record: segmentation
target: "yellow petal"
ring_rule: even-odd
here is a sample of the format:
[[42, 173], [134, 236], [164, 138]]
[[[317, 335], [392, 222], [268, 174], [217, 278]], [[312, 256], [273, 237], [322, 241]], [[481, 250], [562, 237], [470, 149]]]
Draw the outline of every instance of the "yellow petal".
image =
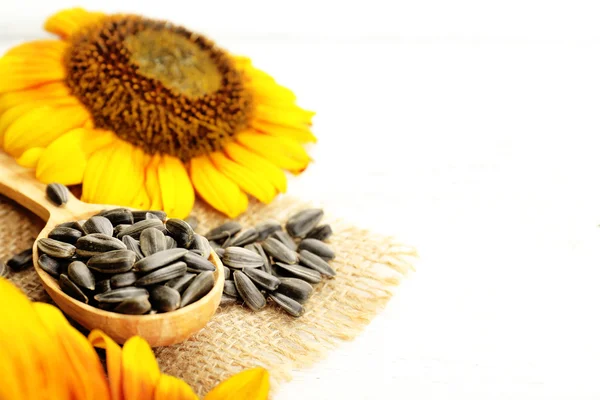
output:
[[160, 377], [160, 372], [158, 364], [150, 347], [146, 341], [140, 337], [136, 336], [131, 338], [124, 344], [122, 354], [123, 393], [126, 400], [147, 400], [153, 398], [158, 381]]
[[122, 351], [120, 346], [100, 330], [92, 330], [88, 336], [88, 339], [92, 346], [102, 348], [106, 350], [106, 364], [109, 384], [111, 396], [111, 400], [123, 400], [123, 392], [122, 361]]
[[278, 107], [260, 103], [255, 106], [254, 111], [257, 119], [267, 121], [276, 124], [293, 127], [298, 126], [310, 125], [313, 117], [314, 113], [302, 109], [292, 104], [288, 107]]
[[150, 199], [150, 204], [149, 209], [156, 210], [162, 210], [163, 206], [159, 181], [158, 174], [158, 165], [161, 159], [161, 155], [157, 154], [152, 156], [146, 167], [146, 186], [145, 184], [146, 191]]
[[27, 150], [21, 156], [17, 161], [18, 164], [24, 167], [31, 168], [35, 168], [37, 165], [39, 160], [45, 149], [40, 147], [35, 147]]
[[251, 124], [253, 128], [263, 133], [268, 134], [273, 136], [284, 137], [292, 139], [302, 143], [317, 142], [316, 138], [307, 126], [303, 127], [292, 127], [279, 125], [271, 122], [260, 120], [253, 120]]
[[225, 381], [221, 383], [207, 394], [204, 400], [267, 400], [269, 389], [269, 372], [262, 368], [253, 368], [237, 374]]
[[183, 381], [174, 377], [164, 374], [159, 379], [154, 396], [154, 400], [197, 400], [198, 398], [191, 388]]
[[233, 161], [227, 157], [221, 152], [214, 152], [210, 154], [210, 158], [219, 171], [236, 183], [240, 188], [260, 201], [264, 203], [270, 203], [277, 193], [275, 188], [266, 177], [261, 176], [252, 170], [241, 165]]
[[5, 56], [28, 57], [33, 61], [37, 61], [44, 60], [48, 58], [53, 59], [61, 62], [67, 48], [67, 43], [61, 40], [33, 40], [35, 41], [26, 42], [9, 49], [5, 54]]
[[98, 12], [89, 12], [81, 8], [71, 8], [59, 12], [48, 18], [44, 26], [45, 30], [51, 33], [53, 33], [63, 38], [68, 38], [83, 27], [97, 22], [103, 18], [105, 14]]
[[281, 137], [277, 137], [256, 133], [248, 133], [244, 132], [237, 135], [237, 141], [249, 149], [266, 158], [281, 168], [294, 172], [300, 172], [304, 170], [310, 161], [310, 158], [302, 146], [297, 142], [293, 140]]
[[45, 147], [64, 133], [76, 128], [81, 127], [90, 117], [87, 111], [81, 106], [70, 106], [58, 107], [43, 106], [32, 109], [21, 116], [9, 126], [4, 135], [4, 148], [10, 154], [16, 157], [20, 156], [24, 151], [32, 147]]
[[168, 155], [163, 155], [158, 165], [158, 177], [161, 193], [163, 209], [170, 217], [180, 218], [184, 218], [188, 216], [194, 204], [195, 198], [194, 189], [190, 181], [190, 179], [185, 167], [179, 159]]
[[232, 219], [242, 213], [248, 207], [248, 200], [246, 195], [240, 190], [239, 186], [216, 169], [208, 157], [203, 156], [192, 159], [190, 168], [191, 178], [197, 193], [208, 203], [216, 209], [224, 213]]
[[42, 100], [61, 98], [70, 98], [69, 90], [63, 82], [54, 82], [31, 89], [19, 90], [21, 91], [8, 92], [0, 95], [0, 114], [10, 108], [26, 103], [30, 103]]
[[24, 89], [52, 82], [65, 80], [66, 72], [61, 60], [56, 60], [49, 58], [38, 60], [34, 58], [11, 55], [5, 55], [0, 60], [0, 93], [5, 92]]
[[233, 160], [249, 169], [251, 169], [255, 171], [270, 182], [280, 193], [285, 193], [287, 189], [287, 180], [285, 175], [282, 170], [269, 161], [235, 142], [231, 142], [225, 146], [225, 153]]

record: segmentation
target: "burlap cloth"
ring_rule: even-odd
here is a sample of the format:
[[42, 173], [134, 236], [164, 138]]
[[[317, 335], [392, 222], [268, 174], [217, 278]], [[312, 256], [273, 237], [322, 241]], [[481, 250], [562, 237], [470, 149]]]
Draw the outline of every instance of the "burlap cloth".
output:
[[[237, 304], [221, 308], [205, 328], [184, 343], [155, 349], [156, 356], [163, 372], [182, 378], [200, 395], [204, 394], [217, 383], [245, 368], [261, 365], [270, 371], [273, 384], [290, 379], [292, 369], [307, 367], [320, 359], [341, 341], [353, 339], [387, 303], [400, 279], [413, 268], [406, 258], [415, 255], [414, 250], [395, 241], [326, 217], [326, 221], [332, 225], [334, 234], [328, 241], [337, 254], [332, 266], [338, 271], [335, 279], [325, 281], [317, 286], [313, 295], [305, 306], [306, 313], [297, 320], [271, 305], [257, 314]], [[14, 254], [31, 246], [44, 224], [40, 219], [12, 201], [0, 196], [0, 257], [5, 260]], [[245, 226], [251, 226], [269, 217], [284, 222], [295, 210], [307, 207], [306, 203], [287, 197], [281, 197], [269, 206], [253, 203], [240, 221]], [[8, 275], [32, 300], [50, 302], [34, 270], [30, 269]], [[197, 231], [202, 233], [224, 221], [225, 217], [197, 203], [193, 213], [201, 221]]]

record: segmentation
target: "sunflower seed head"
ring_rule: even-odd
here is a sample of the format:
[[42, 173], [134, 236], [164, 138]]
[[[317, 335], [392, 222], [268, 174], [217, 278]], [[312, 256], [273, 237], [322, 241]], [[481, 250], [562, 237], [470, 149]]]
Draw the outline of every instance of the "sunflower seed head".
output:
[[162, 232], [155, 228], [149, 228], [144, 230], [141, 234], [139, 243], [141, 251], [145, 256], [149, 256], [155, 253], [166, 250], [166, 241], [165, 236]]
[[264, 296], [250, 279], [247, 275], [240, 271], [234, 271], [234, 280], [236, 288], [240, 296], [243, 300], [253, 311], [258, 311], [266, 306], [266, 300]]
[[46, 194], [48, 197], [55, 205], [60, 206], [68, 202], [69, 198], [69, 189], [65, 186], [59, 183], [52, 183], [46, 186]]
[[147, 214], [149, 213], [153, 214], [158, 217], [159, 221], [165, 222], [166, 220], [167, 215], [164, 211], [158, 210], [143, 210], [141, 211], [132, 211], [133, 219], [134, 223], [147, 219]]
[[153, 254], [138, 261], [134, 265], [134, 270], [142, 272], [149, 272], [172, 263], [183, 257], [188, 251], [186, 249], [178, 248], [169, 249]]
[[313, 291], [313, 287], [307, 282], [301, 279], [297, 278], [289, 278], [281, 277], [279, 287], [277, 288], [277, 292], [293, 299], [300, 303], [304, 303], [308, 300], [311, 295]]
[[75, 299], [87, 304], [89, 300], [87, 297], [79, 287], [69, 279], [67, 275], [61, 274], [59, 278], [59, 285], [62, 290], [67, 294]]
[[256, 284], [260, 287], [270, 291], [273, 291], [277, 289], [281, 281], [276, 277], [270, 274], [259, 269], [252, 269], [246, 268], [241, 271], [244, 273]]
[[83, 262], [79, 261], [75, 261], [70, 263], [67, 269], [67, 273], [70, 280], [74, 283], [81, 288], [87, 289], [92, 291], [95, 290], [95, 277], [87, 266]]
[[272, 238], [273, 238], [281, 242], [292, 251], [296, 251], [297, 247], [297, 246], [293, 239], [287, 232], [283, 231], [277, 231], [272, 234]]
[[215, 266], [208, 260], [199, 254], [194, 251], [190, 251], [184, 255], [182, 259], [187, 265], [187, 271], [195, 273], [206, 271], [215, 271]]
[[209, 241], [204, 237], [198, 234], [194, 234], [189, 246], [188, 249], [193, 250], [200, 254], [205, 258], [209, 257], [211, 251], [211, 247]]
[[286, 229], [289, 234], [294, 237], [303, 237], [315, 227], [316, 227], [324, 215], [323, 210], [319, 209], [307, 209], [297, 213], [290, 217], [286, 224]]
[[128, 235], [126, 235], [122, 237], [122, 241], [125, 245], [127, 249], [134, 252], [136, 256], [136, 261], [138, 261], [144, 258], [144, 254], [142, 252], [139, 242]]
[[110, 285], [109, 287], [114, 289], [123, 287], [132, 286], [136, 282], [139, 277], [135, 272], [131, 271], [123, 273], [116, 274], [111, 277], [109, 281]]
[[29, 248], [24, 250], [17, 254], [7, 261], [6, 265], [14, 271], [20, 271], [28, 268], [33, 265], [33, 261], [32, 248]]
[[127, 248], [125, 244], [119, 240], [108, 235], [95, 233], [97, 234], [91, 234], [84, 236], [77, 240], [76, 244], [75, 244], [77, 255], [83, 257], [89, 257], [110, 251], [123, 249]]
[[238, 297], [238, 292], [236, 288], [235, 283], [231, 280], [226, 280], [224, 286], [223, 293], [230, 296], [234, 297]]
[[304, 309], [302, 304], [291, 298], [280, 293], [274, 292], [276, 293], [269, 293], [268, 297], [278, 305], [285, 311], [289, 314], [295, 317], [300, 317], [304, 313]]
[[261, 256], [263, 260], [263, 264], [261, 267], [262, 270], [270, 274], [272, 274], [273, 273], [271, 263], [269, 258], [266, 254], [261, 244], [259, 243], [254, 243], [247, 245], [243, 248], [245, 248], [252, 251]]
[[165, 236], [166, 249], [172, 249], [177, 247], [177, 242], [173, 238], [169, 236]]
[[196, 276], [196, 274], [190, 273], [186, 273], [180, 277], [174, 278], [168, 281], [165, 285], [174, 289], [182, 293], [185, 291], [192, 281]]
[[167, 281], [184, 275], [187, 269], [187, 265], [184, 262], [180, 261], [155, 270], [144, 276], [138, 279], [135, 283], [136, 286], [145, 286]]
[[258, 232], [254, 228], [250, 228], [243, 231], [238, 232], [238, 233], [226, 240], [223, 246], [225, 248], [233, 246], [243, 246], [247, 244], [252, 243], [257, 240], [258, 236]]
[[71, 258], [75, 253], [76, 248], [73, 245], [48, 238], [42, 238], [37, 241], [38, 250], [55, 258], [65, 259], [66, 258]]
[[0, 261], [0, 277], [7, 277], [9, 273], [9, 271], [8, 267], [4, 262]]
[[335, 270], [325, 261], [320, 257], [304, 249], [300, 251], [299, 256], [299, 260], [300, 264], [316, 271], [323, 275], [328, 277], [332, 277], [336, 275]]
[[232, 279], [231, 271], [227, 266], [223, 266], [224, 274], [224, 279], [227, 280]]
[[160, 220], [156, 219], [151, 219], [147, 220], [145, 219], [134, 223], [133, 225], [124, 229], [116, 236], [120, 239], [124, 236], [128, 235], [135, 239], [139, 239], [142, 232], [146, 229], [150, 228], [154, 228], [158, 229], [162, 231], [165, 229], [163, 224]]
[[119, 303], [125, 300], [134, 298], [143, 297], [148, 298], [149, 294], [147, 290], [143, 288], [135, 287], [125, 287], [123, 288], [119, 288], [95, 295], [94, 299], [99, 302], [110, 303]]
[[186, 218], [184, 220], [192, 229], [193, 230], [195, 231], [198, 226], [199, 221], [198, 220], [196, 217], [190, 215]]
[[321, 274], [316, 271], [312, 269], [297, 265], [291, 265], [283, 263], [275, 263], [277, 274], [279, 275], [287, 277], [295, 277], [306, 281], [310, 283], [319, 283], [322, 279]]
[[311, 238], [323, 241], [327, 240], [332, 234], [332, 228], [327, 224], [325, 225], [321, 225], [314, 228], [306, 235], [306, 238]]
[[97, 254], [89, 259], [87, 265], [91, 269], [103, 273], [122, 273], [131, 270], [135, 261], [135, 253], [129, 250], [123, 249]]
[[257, 241], [262, 241], [277, 231], [281, 231], [282, 229], [281, 224], [277, 221], [270, 219], [263, 222], [254, 227], [258, 234]]
[[55, 227], [48, 235], [49, 238], [57, 240], [63, 242], [75, 245], [75, 244], [80, 237], [84, 234], [79, 230], [67, 227]]
[[62, 268], [61, 264], [56, 260], [46, 254], [42, 254], [38, 259], [38, 264], [40, 268], [57, 279], [60, 275]]
[[225, 306], [237, 303], [237, 298], [224, 294], [223, 294], [220, 301], [220, 306]]
[[93, 216], [86, 221], [82, 226], [84, 233], [88, 234], [97, 233], [108, 235], [108, 236], [112, 236], [113, 232], [113, 226], [111, 222], [107, 218], [100, 216]]
[[132, 212], [125, 208], [114, 208], [116, 209], [105, 210], [97, 215], [107, 218], [111, 222], [113, 226], [117, 227], [119, 225], [131, 225], [134, 223], [133, 216]]
[[125, 300], [116, 306], [113, 311], [117, 313], [127, 314], [134, 315], [141, 315], [145, 314], [150, 311], [152, 307], [147, 297], [137, 297]]
[[231, 268], [237, 269], [248, 268], [257, 268], [263, 265], [264, 262], [261, 256], [252, 251], [239, 247], [228, 247], [224, 249], [224, 254], [222, 258], [222, 262]]
[[183, 293], [181, 300], [181, 306], [182, 308], [200, 299], [210, 292], [214, 285], [214, 277], [212, 272], [205, 271], [199, 274], [194, 278], [188, 287]]
[[194, 232], [188, 223], [180, 219], [172, 218], [166, 221], [165, 226], [169, 233], [177, 242], [181, 247], [187, 248], [190, 244], [193, 238]]
[[327, 261], [331, 260], [335, 258], [335, 254], [333, 250], [329, 246], [322, 242], [316, 239], [309, 238], [302, 240], [298, 246], [298, 250], [306, 250], [318, 256]]
[[179, 292], [172, 288], [167, 286], [157, 285], [149, 288], [149, 292], [150, 296], [149, 299], [151, 303], [153, 308], [160, 312], [164, 312], [173, 311], [179, 308], [181, 300], [181, 296]]
[[298, 262], [298, 256], [296, 252], [292, 250], [280, 241], [272, 237], [268, 237], [262, 244], [262, 246], [266, 253], [273, 257], [274, 259], [290, 264], [294, 264]]
[[96, 283], [95, 293], [99, 294], [107, 292], [111, 290], [110, 279], [106, 279], [98, 281]]
[[227, 239], [232, 236], [239, 232], [242, 228], [241, 224], [236, 221], [229, 221], [209, 231], [205, 236], [209, 240], [220, 242]]

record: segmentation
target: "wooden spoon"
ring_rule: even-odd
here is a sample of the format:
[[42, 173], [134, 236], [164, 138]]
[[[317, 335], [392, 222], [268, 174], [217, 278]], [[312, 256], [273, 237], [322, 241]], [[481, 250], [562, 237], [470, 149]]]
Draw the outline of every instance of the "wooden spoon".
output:
[[86, 219], [102, 210], [111, 208], [111, 206], [84, 203], [71, 195], [68, 202], [59, 208], [47, 198], [45, 192], [46, 186], [35, 179], [34, 171], [19, 166], [12, 157], [0, 151], [0, 193], [12, 199], [36, 214], [47, 222], [45, 227], [39, 234], [33, 247], [34, 266], [46, 291], [57, 305], [69, 316], [87, 329], [100, 329], [122, 345], [130, 337], [138, 335], [146, 339], [152, 347], [163, 346], [181, 342], [204, 327], [214, 314], [219, 304], [224, 284], [224, 272], [222, 263], [213, 250], [208, 258], [215, 266], [215, 286], [204, 298], [181, 309], [161, 314], [136, 316], [120, 314], [102, 310], [80, 302], [63, 293], [55, 279], [40, 268], [37, 261], [38, 257], [37, 240], [47, 237], [48, 233], [58, 224], [65, 222]]

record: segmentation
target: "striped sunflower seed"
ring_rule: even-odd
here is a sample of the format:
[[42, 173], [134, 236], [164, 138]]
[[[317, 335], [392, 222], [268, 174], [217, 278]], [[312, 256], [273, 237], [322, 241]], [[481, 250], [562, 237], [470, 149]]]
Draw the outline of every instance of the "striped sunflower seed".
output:
[[292, 265], [281, 263], [276, 263], [277, 271], [278, 275], [289, 277], [294, 277], [302, 279], [310, 283], [319, 283], [322, 279], [321, 274], [314, 270], [309, 268], [297, 265]]
[[114, 289], [123, 287], [132, 286], [136, 282], [139, 277], [135, 272], [130, 271], [125, 273], [116, 274], [111, 277], [109, 281], [110, 285], [109, 287]]
[[149, 272], [172, 263], [178, 260], [184, 256], [188, 252], [186, 249], [178, 248], [170, 249], [155, 253], [138, 261], [134, 265], [134, 270], [142, 272]]
[[181, 301], [181, 297], [180, 293], [176, 290], [172, 288], [167, 286], [158, 285], [150, 288], [149, 291], [150, 296], [149, 299], [151, 304], [153, 308], [160, 312], [166, 312], [173, 311], [179, 308]]
[[225, 306], [237, 303], [237, 298], [224, 294], [221, 297], [220, 304], [218, 305], [222, 306]]
[[224, 254], [222, 258], [222, 262], [228, 266], [235, 269], [250, 268], [257, 268], [262, 266], [264, 262], [261, 256], [252, 251], [239, 247], [228, 247], [224, 249]]
[[61, 264], [56, 260], [46, 254], [42, 254], [38, 259], [38, 263], [39, 267], [47, 273], [56, 278], [59, 278], [62, 268]]
[[270, 274], [273, 274], [271, 263], [269, 258], [266, 254], [261, 244], [259, 243], [253, 243], [248, 245], [247, 245], [243, 248], [245, 248], [252, 251], [261, 256], [263, 260], [263, 264], [261, 267], [262, 270]]
[[145, 256], [149, 256], [155, 253], [166, 250], [166, 243], [165, 236], [162, 232], [155, 228], [148, 228], [141, 233], [139, 242], [140, 248], [142, 252]]
[[59, 183], [52, 183], [46, 186], [46, 195], [55, 205], [60, 206], [68, 202], [69, 198], [69, 189], [65, 186]]
[[170, 249], [177, 248], [177, 242], [173, 238], [169, 236], [165, 236], [166, 249]]
[[144, 219], [159, 219], [160, 221], [160, 217], [158, 215], [151, 213], [146, 213], [146, 218]]
[[125, 244], [119, 240], [110, 236], [102, 234], [89, 234], [91, 235], [82, 236], [75, 244], [77, 255], [83, 257], [90, 257], [110, 251], [123, 249], [127, 248]]
[[181, 247], [188, 248], [193, 238], [194, 232], [188, 223], [180, 219], [172, 218], [167, 220], [165, 225], [167, 230], [170, 234], [177, 242]]
[[138, 241], [130, 236], [126, 235], [122, 237], [122, 241], [125, 245], [127, 249], [134, 252], [136, 256], [136, 261], [138, 261], [145, 257], [141, 249], [139, 241]]
[[114, 208], [116, 209], [105, 210], [97, 215], [102, 216], [108, 219], [115, 228], [119, 225], [133, 225], [134, 221], [133, 215], [131, 211], [125, 208]]
[[87, 265], [91, 269], [103, 273], [122, 273], [131, 270], [135, 261], [135, 253], [129, 250], [123, 249], [97, 254], [89, 259]]
[[75, 245], [75, 244], [80, 237], [84, 234], [79, 230], [67, 227], [55, 227], [48, 235], [49, 238], [57, 240], [63, 242]]
[[297, 251], [297, 245], [294, 241], [293, 239], [287, 232], [283, 231], [277, 231], [272, 234], [273, 238], [281, 242], [287, 247], [293, 251]]
[[69, 279], [67, 275], [61, 274], [59, 278], [59, 285], [63, 292], [76, 299], [82, 302], [87, 304], [89, 302], [88, 298], [78, 286]]
[[113, 311], [116, 305], [115, 303], [97, 303], [96, 307], [102, 310], [109, 311]]
[[242, 227], [240, 223], [236, 221], [229, 221], [209, 231], [205, 236], [209, 240], [215, 241], [216, 242], [220, 242], [227, 239], [232, 236], [241, 231]]
[[147, 297], [138, 297], [136, 298], [126, 299], [115, 307], [113, 311], [117, 313], [133, 315], [141, 315], [145, 314], [150, 311], [152, 307]]
[[70, 244], [47, 238], [42, 238], [37, 241], [38, 250], [52, 257], [57, 258], [63, 259], [67, 258], [71, 258], [75, 253], [76, 247]]
[[184, 275], [187, 269], [187, 265], [183, 262], [179, 261], [161, 268], [157, 269], [142, 277], [138, 279], [135, 283], [136, 286], [145, 286], [167, 281]]
[[143, 220], [147, 219], [147, 213], [149, 213], [153, 214], [160, 218], [158, 218], [161, 222], [165, 222], [167, 217], [167, 216], [166, 212], [159, 210], [145, 210], [141, 211], [132, 211], [133, 218], [133, 222], [136, 223]]
[[224, 279], [227, 280], [232, 279], [231, 271], [227, 266], [223, 266], [224, 274]]
[[217, 248], [219, 249], [214, 249], [216, 254], [217, 254], [217, 256], [221, 259], [223, 258], [224, 252], [225, 249], [221, 248]]
[[135, 298], [142, 297], [149, 298], [149, 293], [145, 288], [133, 287], [126, 287], [107, 291], [107, 292], [97, 294], [93, 297], [96, 301], [106, 303], [120, 303], [125, 300]]
[[117, 237], [120, 239], [124, 236], [128, 235], [135, 239], [139, 239], [142, 232], [146, 229], [150, 228], [154, 228], [158, 229], [162, 231], [165, 229], [163, 224], [160, 220], [156, 219], [151, 219], [147, 220], [145, 219], [134, 223], [133, 225], [122, 230]]
[[87, 289], [92, 291], [95, 290], [95, 277], [87, 266], [83, 262], [79, 261], [74, 261], [68, 265], [67, 274], [70, 280], [78, 286], [82, 288]]
[[335, 270], [325, 261], [320, 257], [304, 249], [300, 251], [299, 256], [299, 260], [300, 264], [307, 267], [317, 271], [317, 272], [328, 277], [332, 277], [336, 275]]
[[214, 277], [212, 272], [207, 271], [199, 274], [194, 278], [188, 287], [183, 293], [181, 300], [181, 308], [182, 308], [200, 299], [210, 292], [214, 285]]
[[185, 273], [183, 276], [171, 279], [164, 285], [174, 289], [182, 293], [185, 291], [192, 281], [196, 276], [196, 274], [190, 273]]
[[14, 271], [20, 271], [28, 268], [33, 265], [33, 260], [32, 247], [24, 250], [17, 254], [7, 261], [6, 265]]
[[258, 236], [258, 232], [254, 228], [250, 228], [239, 232], [225, 241], [223, 245], [224, 248], [231, 247], [233, 246], [238, 247], [243, 246], [247, 244], [252, 243], [257, 240]]
[[119, 224], [114, 227], [113, 234], [116, 237], [120, 237], [122, 231], [131, 226], [131, 224]]
[[205, 258], [209, 257], [211, 250], [211, 246], [206, 238], [198, 234], [194, 234], [189, 246], [187, 249], [194, 250], [200, 254]]
[[314, 228], [306, 235], [306, 238], [311, 238], [323, 241], [327, 240], [332, 234], [332, 228], [327, 224], [325, 225], [321, 225]]
[[99, 294], [107, 292], [111, 290], [110, 279], [106, 279], [98, 281], [96, 283], [95, 293]]
[[257, 241], [262, 241], [273, 234], [274, 232], [282, 230], [281, 224], [277, 221], [270, 219], [263, 222], [254, 227], [258, 234]]
[[323, 210], [322, 209], [311, 209], [307, 209], [299, 212], [295, 214], [289, 218], [286, 224], [286, 229], [289, 234], [293, 237], [303, 237], [315, 227], [316, 227], [324, 215]]
[[289, 278], [281, 277], [279, 287], [277, 288], [277, 292], [293, 299], [302, 304], [306, 302], [311, 295], [313, 291], [313, 287], [307, 282], [301, 279], [297, 278]]
[[8, 276], [9, 272], [9, 270], [7, 266], [4, 262], [0, 261], [0, 277], [4, 277]]
[[223, 247], [221, 246], [216, 242], [211, 240], [210, 242], [209, 240], [209, 244], [213, 250], [216, 250]]
[[277, 289], [281, 281], [276, 277], [259, 269], [245, 268], [241, 271], [246, 274], [254, 283], [263, 288], [270, 291], [273, 291]]
[[264, 296], [250, 279], [249, 277], [240, 271], [234, 271], [234, 280], [236, 288], [240, 296], [247, 305], [254, 311], [258, 311], [266, 306], [266, 300]]
[[62, 227], [74, 229], [78, 230], [83, 233], [83, 231], [81, 225], [76, 221], [72, 221], [68, 222], [62, 223], [56, 226], [58, 229], [58, 227]]
[[274, 292], [276, 293], [269, 293], [268, 297], [278, 305], [285, 311], [289, 314], [295, 317], [300, 317], [304, 312], [304, 307], [300, 303], [293, 299], [280, 293]]
[[333, 250], [329, 246], [322, 242], [316, 239], [309, 238], [302, 240], [298, 246], [298, 250], [306, 250], [318, 256], [327, 261], [331, 260], [335, 258], [335, 254]]
[[193, 216], [189, 216], [183, 220], [191, 227], [194, 232], [198, 226], [199, 222], [197, 218]]
[[215, 271], [215, 266], [208, 260], [202, 256], [193, 251], [189, 251], [183, 256], [182, 260], [186, 263], [188, 272], [196, 273], [206, 271]]
[[97, 233], [104, 234], [109, 236], [113, 236], [113, 226], [111, 222], [107, 218], [100, 216], [93, 216], [86, 221], [82, 226], [84, 233], [88, 234]]
[[234, 297], [238, 297], [238, 292], [236, 288], [235, 283], [231, 280], [226, 280], [224, 286], [223, 293], [230, 296]]
[[298, 257], [297, 253], [286, 246], [286, 245], [272, 237], [268, 237], [262, 244], [262, 246], [266, 253], [273, 257], [275, 259], [283, 262], [289, 264], [294, 264], [298, 262]]

